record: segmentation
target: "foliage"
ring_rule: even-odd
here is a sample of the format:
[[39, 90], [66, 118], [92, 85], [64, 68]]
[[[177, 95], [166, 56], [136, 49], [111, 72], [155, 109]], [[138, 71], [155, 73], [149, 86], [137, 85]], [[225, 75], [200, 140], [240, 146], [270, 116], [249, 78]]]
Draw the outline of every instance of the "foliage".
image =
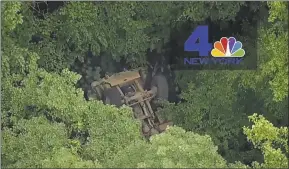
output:
[[287, 16], [288, 10], [287, 3], [281, 2], [268, 2], [270, 8], [269, 12], [270, 14], [268, 19], [269, 23], [266, 24], [264, 23], [261, 24], [261, 28], [258, 32], [259, 36], [257, 50], [258, 48], [259, 71], [254, 72], [246, 73], [246, 77], [243, 80], [244, 84], [256, 90], [261, 89], [263, 92], [264, 88], [260, 86], [267, 86], [268, 82], [273, 93], [273, 101], [279, 102], [287, 98], [288, 96], [288, 76], [287, 78], [288, 70], [288, 56], [287, 58], [288, 50], [288, 32], [288, 26], [287, 26], [288, 14]]
[[43, 116], [38, 118], [34, 118], [30, 120], [21, 120], [11, 129], [4, 129], [3, 136], [3, 155], [2, 153], [3, 161], [7, 164], [11, 164], [6, 167], [38, 167], [42, 164], [39, 164], [43, 159], [50, 155], [53, 149], [58, 149], [64, 146], [67, 142], [66, 134], [65, 128], [63, 124], [50, 124]]
[[[288, 153], [288, 129], [283, 127], [273, 127], [288, 125], [288, 82], [287, 78], [288, 70], [288, 47], [287, 4], [282, 2], [268, 2], [269, 12], [266, 8], [266, 3], [232, 2], [173, 2], [63, 2], [56, 10], [36, 11], [38, 2], [5, 2], [1, 5], [3, 22], [2, 29], [1, 95], [2, 131], [3, 138], [2, 153], [3, 167], [52, 168], [64, 168], [139, 167], [177, 168], [194, 167], [249, 168], [245, 165], [257, 160], [253, 166], [264, 168], [287, 167], [286, 157]], [[181, 102], [166, 104], [160, 112], [170, 115], [177, 127], [171, 127], [164, 133], [152, 137], [150, 141], [142, 140], [139, 129], [140, 125], [132, 116], [132, 110], [126, 107], [117, 108], [113, 106], [105, 105], [99, 101], [85, 101], [82, 90], [75, 85], [82, 82], [81, 87], [87, 89], [91, 82], [100, 78], [104, 72], [112, 72], [117, 70], [117, 65], [125, 62], [131, 68], [146, 65], [148, 51], [157, 50], [157, 54], [164, 55], [178, 48], [172, 45], [177, 32], [185, 32], [199, 21], [209, 21], [226, 31], [230, 21], [236, 22], [241, 17], [241, 30], [238, 36], [246, 46], [251, 46], [245, 50], [247, 54], [253, 53], [254, 48], [258, 49], [259, 71], [176, 71], [176, 82], [182, 90]], [[255, 147], [249, 146], [245, 136], [241, 131], [243, 126], [249, 126], [247, 115], [260, 111], [264, 116], [254, 115], [250, 117], [254, 124], [251, 128], [244, 128], [244, 132]], [[254, 26], [251, 20], [257, 20], [260, 28], [255, 36], [245, 33], [252, 31]], [[256, 14], [258, 10], [263, 11], [262, 15], [243, 17], [242, 13]], [[263, 152], [264, 162], [259, 157]], [[182, 41], [182, 37], [175, 40]], [[253, 43], [258, 40], [257, 46]]]
[[2, 149], [4, 153], [2, 155], [5, 167], [19, 168], [26, 167], [94, 167], [96, 166], [93, 162], [89, 161], [85, 161], [81, 160], [73, 150], [69, 148], [70, 141], [68, 138], [64, 123], [52, 123], [48, 121], [45, 117], [41, 116], [39, 117], [35, 117], [29, 120], [21, 120], [11, 129], [5, 128], [3, 132], [3, 140], [4, 144]]
[[256, 162], [254, 163], [255, 167], [260, 168], [287, 168], [288, 166], [288, 160], [286, 156], [286, 153], [288, 156], [288, 128], [286, 127], [279, 127], [281, 128], [274, 127], [272, 123], [265, 119], [262, 115], [257, 115], [256, 113], [251, 116], [249, 116], [250, 121], [254, 122], [251, 128], [248, 127], [244, 127], [244, 132], [247, 136], [249, 141], [253, 143], [255, 147], [261, 149], [263, 154], [264, 154], [264, 163], [260, 164]]
[[[152, 50], [156, 49], [159, 51], [169, 40], [171, 32], [186, 20], [181, 19], [185, 16], [189, 18], [198, 14], [199, 18], [191, 18], [197, 21], [202, 20], [210, 16], [220, 16], [213, 20], [222, 19], [232, 19], [235, 17], [231, 13], [236, 13], [244, 3], [222, 3], [200, 2], [189, 3], [179, 2], [97, 2], [65, 2], [61, 8], [55, 10], [51, 13], [44, 13], [45, 20], [33, 17], [30, 14], [24, 17], [30, 24], [21, 25], [17, 31], [20, 37], [24, 36], [19, 34], [23, 29], [29, 32], [33, 29], [34, 34], [40, 38], [41, 42], [34, 44], [26, 45], [25, 47], [33, 48], [40, 56], [39, 64], [49, 71], [58, 71], [71, 65], [77, 57], [82, 62], [86, 56], [85, 53], [89, 50], [93, 53], [94, 57], [100, 57], [108, 61], [112, 60], [119, 61], [124, 58], [126, 62], [133, 67], [144, 65], [147, 61], [145, 55], [148, 49]], [[224, 5], [228, 7], [230, 15], [227, 15], [227, 12], [219, 13], [219, 9], [224, 8]], [[30, 3], [24, 3], [25, 8], [32, 6]], [[211, 5], [207, 10], [201, 10], [207, 5]], [[200, 11], [192, 10], [192, 7], [200, 9]], [[30, 39], [23, 39], [22, 37], [21, 41], [30, 41]], [[216, 13], [217, 11], [218, 15], [210, 15], [210, 13]]]
[[108, 163], [109, 167], [113, 167], [146, 168], [201, 168], [203, 167], [222, 168], [226, 167], [226, 163], [224, 159], [217, 153], [217, 147], [213, 143], [209, 136], [202, 136], [191, 132], [187, 132], [179, 127], [170, 127], [166, 132], [156, 136], [153, 136], [150, 143], [146, 142], [138, 142], [129, 146], [124, 150], [119, 152], [112, 162]]
[[88, 139], [89, 143], [84, 146], [84, 157], [91, 159], [97, 159], [100, 161], [109, 161], [110, 157], [114, 154], [128, 145], [132, 142], [142, 140], [139, 129], [140, 125], [132, 118], [132, 113], [130, 109], [125, 108], [117, 109], [115, 107], [103, 106], [105, 105], [99, 106], [90, 106], [90, 112], [96, 112], [88, 114], [87, 119], [88, 127], [88, 131], [90, 135]]
[[12, 30], [15, 29], [16, 25], [23, 23], [22, 15], [18, 13], [20, 11], [21, 7], [21, 2], [4, 2], [2, 3], [1, 4], [1, 15], [4, 16], [2, 22], [3, 20], [3, 23], [2, 28], [3, 32], [7, 32]]
[[[288, 123], [288, 100], [287, 96], [288, 92], [288, 56], [288, 43], [287, 26], [280, 26], [279, 22], [268, 23], [259, 19], [259, 23], [261, 27], [258, 31], [259, 38], [255, 40], [247, 33], [241, 36], [242, 42], [245, 41], [245, 46], [252, 46], [252, 48], [247, 48], [246, 53], [250, 53], [253, 50], [258, 49], [258, 71], [248, 71], [244, 70], [236, 71], [219, 71], [215, 72], [211, 71], [176, 71], [176, 81], [182, 89], [182, 98], [184, 102], [180, 103], [176, 106], [170, 106], [165, 109], [169, 114], [172, 114], [174, 121], [177, 125], [181, 126], [188, 130], [191, 130], [209, 134], [220, 148], [223, 152], [227, 160], [232, 159], [243, 159], [243, 161], [250, 161], [251, 155], [258, 160], [256, 152], [249, 148], [248, 151], [239, 149], [247, 144], [241, 134], [240, 128], [247, 124], [246, 116], [251, 112], [260, 111], [275, 124], [283, 125]], [[269, 21], [278, 20], [275, 16], [282, 11], [279, 20], [285, 21], [287, 16], [285, 13], [287, 13], [285, 3], [276, 3], [272, 2], [270, 8], [270, 12]], [[242, 25], [245, 32], [252, 29], [252, 26], [248, 25], [246, 20]], [[196, 5], [195, 9], [200, 9]], [[199, 15], [194, 15], [191, 17], [196, 17]], [[257, 41], [257, 46], [253, 45]], [[273, 100], [278, 102], [271, 102]]]
[[[140, 4], [135, 2], [66, 2], [63, 8], [59, 9], [52, 13], [46, 13], [46, 20], [32, 19], [37, 23], [35, 33], [42, 38], [42, 42], [33, 45], [35, 49], [41, 57], [40, 64], [47, 70], [58, 71], [72, 64], [76, 58], [84, 61], [85, 54], [89, 49], [95, 57], [104, 56], [107, 61], [114, 60], [118, 61], [123, 58], [132, 65], [141, 65], [145, 63], [145, 54], [148, 48], [158, 41], [158, 37], [148, 36], [151, 34], [155, 36], [158, 32], [164, 34], [163, 30], [155, 31], [151, 26], [166, 27], [169, 23], [163, 22], [174, 15], [169, 15], [165, 18], [156, 16], [164, 16], [165, 13], [172, 13], [167, 10], [174, 10], [174, 3], [165, 3], [161, 2], [154, 4], [150, 2], [144, 2]], [[25, 27], [20, 29], [29, 29], [29, 25]], [[52, 32], [55, 36], [55, 38], [50, 37]], [[158, 10], [161, 6], [163, 10]], [[145, 10], [149, 7], [150, 11]]]
[[271, 22], [276, 21], [274, 20], [288, 21], [288, 4], [285, 2], [268, 2], [268, 4], [270, 8], [269, 12], [270, 14], [269, 18], [267, 19]]
[[242, 83], [246, 86], [252, 88], [257, 91], [263, 92], [265, 86], [268, 90], [267, 84], [269, 83], [271, 89], [273, 93], [273, 101], [279, 102], [285, 99], [288, 95], [288, 76], [287, 78], [288, 70], [288, 59], [287, 55], [288, 51], [288, 46], [284, 44], [288, 43], [288, 31], [276, 30], [276, 28], [264, 28], [258, 31], [260, 35], [258, 43], [258, 49], [263, 49], [258, 51], [259, 61], [259, 71], [253, 72], [246, 72], [241, 76], [243, 76]]
[[[85, 149], [89, 149], [95, 162], [96, 159], [102, 160], [107, 158], [131, 142], [140, 139], [139, 126], [134, 119], [131, 118], [131, 110], [125, 109], [117, 109], [113, 107], [107, 107], [98, 101], [90, 102], [86, 102], [80, 89], [75, 89], [74, 86], [75, 82], [79, 77], [75, 74], [64, 70], [62, 74], [59, 75], [45, 72], [38, 69], [37, 72], [31, 72], [27, 77], [23, 79], [23, 87], [12, 87], [13, 79], [4, 79], [5, 83], [2, 90], [9, 94], [4, 95], [5, 105], [2, 111], [4, 115], [3, 117], [7, 127], [11, 125], [15, 126], [24, 118], [30, 120], [37, 116], [45, 115], [49, 120], [61, 122], [65, 123], [65, 130], [67, 133], [67, 138], [72, 137], [75, 139], [79, 139], [79, 142], [83, 142], [83, 135], [80, 139], [72, 134], [76, 132], [79, 136], [88, 129], [89, 139], [86, 143]], [[40, 164], [28, 163], [24, 166], [31, 167], [37, 166]], [[77, 163], [72, 165], [80, 166], [79, 165], [91, 166], [91, 164]], [[40, 140], [36, 138], [34, 140], [39, 144], [42, 142], [47, 142], [47, 140]], [[9, 147], [5, 147], [3, 151], [3, 156], [10, 152], [5, 150]], [[17, 139], [12, 136], [14, 133], [10, 132], [8, 137], [12, 137], [11, 139]], [[9, 160], [13, 160], [15, 156], [11, 155]], [[23, 158], [25, 157], [30, 158], [25, 156], [22, 157], [24, 161], [29, 159]], [[42, 130], [45, 134], [45, 130], [41, 128], [36, 129]], [[29, 139], [32, 139], [32, 136], [28, 135]], [[33, 154], [32, 150], [27, 152]], [[48, 130], [51, 127], [45, 126]], [[59, 131], [54, 131], [51, 133], [56, 133]], [[9, 163], [9, 161], [4, 161], [4, 163]], [[9, 146], [11, 145], [4, 144], [4, 146]], [[10, 164], [14, 166], [19, 164]], [[72, 157], [78, 159], [78, 157]], [[4, 141], [6, 144], [7, 140]]]
[[245, 5], [245, 2], [189, 2], [184, 12], [184, 15], [194, 21], [201, 21], [208, 17], [214, 21], [219, 20], [223, 20], [221, 21], [228, 20], [235, 20], [235, 17], [240, 8]]
[[70, 150], [66, 148], [62, 148], [60, 149], [55, 151], [51, 158], [48, 158], [43, 161], [42, 164], [43, 167], [56, 168], [102, 168], [102, 166], [96, 162], [88, 161], [81, 160], [78, 156], [70, 152]]
[[187, 130], [210, 135], [216, 145], [218, 145], [221, 151], [227, 160], [240, 159], [242, 155], [241, 151], [239, 150], [239, 146], [247, 142], [240, 138], [241, 130], [241, 126], [247, 123], [246, 114], [241, 112], [245, 111], [245, 106], [241, 101], [245, 96], [239, 95], [240, 89], [235, 88], [238, 76], [232, 71], [200, 71], [193, 75], [189, 76], [194, 76], [188, 84], [185, 90], [182, 92], [181, 96], [186, 102], [182, 102], [175, 106], [171, 106], [165, 109], [170, 115], [171, 113], [175, 123]]
[[[60, 167], [100, 167], [97, 163], [82, 160], [82, 157], [77, 154], [82, 148], [87, 149], [100, 147], [94, 151], [92, 150], [94, 161], [106, 159], [131, 142], [140, 139], [139, 126], [137, 122], [131, 118], [131, 110], [126, 108], [120, 109], [106, 106], [98, 101], [90, 102], [84, 101], [82, 89], [76, 89], [75, 85], [80, 76], [65, 69], [60, 74], [54, 73], [49, 73], [37, 66], [38, 55], [28, 50], [13, 45], [13, 43], [5, 43], [2, 58], [3, 58], [2, 67], [6, 70], [2, 72], [2, 84], [1, 89], [3, 93], [1, 98], [3, 105], [1, 108], [2, 116], [2, 122], [4, 137], [4, 142], [2, 154], [4, 157], [4, 166], [9, 167], [39, 167], [43, 166]], [[62, 164], [54, 158], [62, 153], [66, 153], [62, 160], [66, 160], [67, 164]], [[87, 136], [82, 136], [84, 132], [88, 132], [89, 140], [85, 141]], [[35, 160], [34, 155], [37, 154], [38, 158]], [[80, 145], [85, 143], [85, 146]]]
[[288, 51], [288, 45], [284, 45], [288, 43], [288, 32], [280, 32], [279, 36], [276, 36], [274, 30], [272, 30], [268, 29], [262, 36], [263, 36], [262, 42], [264, 45], [262, 46], [264, 50], [264, 54], [265, 52], [271, 59], [266, 63], [263, 64], [261, 68], [262, 74], [264, 74], [270, 77], [273, 77], [271, 81], [269, 83], [273, 91], [275, 101], [280, 101], [284, 99], [284, 98], [288, 96], [288, 63], [288, 59], [287, 55]]
[[[69, 138], [76, 132], [80, 135], [88, 129], [89, 139], [84, 147], [90, 150], [90, 153], [94, 160], [98, 159], [101, 160], [105, 159], [112, 155], [132, 141], [140, 139], [139, 126], [134, 119], [131, 118], [131, 110], [125, 109], [117, 109], [113, 107], [109, 107], [104, 105], [98, 101], [90, 102], [86, 102], [83, 97], [83, 92], [79, 89], [75, 89], [73, 85], [78, 78], [78, 76], [73, 73], [66, 71], [59, 75], [45, 72], [45, 71], [38, 70], [38, 72], [31, 73], [23, 81], [23, 87], [14, 87], [7, 81], [4, 90], [12, 92], [8, 95], [4, 95], [4, 100], [7, 100], [4, 113], [11, 121], [12, 125], [16, 125], [21, 118], [26, 118], [30, 119], [34, 116], [40, 116], [43, 114], [49, 119], [53, 121], [59, 121], [65, 123]], [[79, 141], [83, 142], [83, 135]], [[7, 151], [3, 151], [4, 155], [8, 152]], [[3, 120], [7, 122], [9, 126], [8, 120]], [[79, 138], [74, 136], [75, 140]], [[39, 76], [42, 80], [38, 80]]]

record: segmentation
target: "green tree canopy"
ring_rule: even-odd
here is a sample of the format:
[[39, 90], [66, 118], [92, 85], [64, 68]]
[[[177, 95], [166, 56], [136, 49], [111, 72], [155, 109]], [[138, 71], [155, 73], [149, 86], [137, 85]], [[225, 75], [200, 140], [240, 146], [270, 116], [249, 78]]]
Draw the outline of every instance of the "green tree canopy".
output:
[[[146, 142], [138, 142], [129, 146], [125, 149], [119, 152], [112, 162], [109, 163], [109, 167], [134, 168], [201, 168], [205, 167], [210, 168], [224, 168], [228, 167], [225, 160], [217, 153], [217, 148], [214, 144], [211, 139], [208, 135], [204, 136], [199, 135], [192, 132], [187, 132], [179, 127], [170, 127], [165, 133], [155, 136], [151, 137], [150, 143]], [[231, 166], [240, 167], [237, 162], [237, 164], [231, 164]], [[246, 167], [245, 165], [241, 165], [241, 166]]]
[[[2, 20], [1, 77], [1, 104], [2, 166], [10, 168], [99, 168], [104, 167], [145, 168], [250, 168], [251, 162], [253, 168], [285, 168], [288, 164], [288, 127], [283, 127], [288, 125], [288, 14], [288, 4], [283, 2], [164, 2], [64, 2], [55, 9], [38, 10], [37, 2], [2, 2], [1, 7]], [[201, 21], [207, 20], [225, 30], [229, 27], [228, 23], [237, 21], [241, 17], [239, 27], [243, 28], [236, 36], [243, 40], [245, 46], [251, 46], [245, 51], [249, 55], [257, 48], [259, 66], [257, 71], [228, 71], [210, 71], [206, 70], [174, 71], [176, 83], [181, 91], [181, 102], [167, 104], [159, 111], [173, 118], [175, 126], [170, 126], [165, 133], [154, 136], [149, 140], [144, 140], [141, 136], [139, 122], [132, 117], [132, 110], [125, 106], [119, 108], [109, 105], [105, 105], [100, 101], [85, 101], [83, 89], [76, 87], [81, 79], [87, 83], [101, 77], [100, 71], [113, 72], [117, 69], [113, 62], [125, 61], [132, 68], [146, 65], [148, 52], [156, 49], [158, 54], [163, 55], [176, 49], [171, 44], [177, 45], [181, 39], [173, 40], [176, 32], [188, 32], [188, 27], [192, 27]], [[253, 35], [254, 24], [251, 20], [258, 21], [258, 34]], [[242, 18], [242, 14], [249, 13], [250, 19]], [[260, 116], [256, 114], [250, 116], [254, 112], [260, 112]], [[88, 76], [88, 72], [96, 73]], [[88, 50], [92, 56], [87, 55]], [[255, 12], [260, 11], [260, 16]]]
[[257, 168], [287, 168], [288, 166], [288, 128], [286, 127], [279, 127], [281, 128], [274, 127], [272, 123], [265, 119], [262, 115], [257, 115], [256, 113], [251, 116], [249, 116], [250, 121], [254, 122], [251, 128], [247, 127], [244, 127], [244, 132], [247, 136], [249, 141], [253, 143], [255, 147], [261, 149], [264, 156], [264, 163], [262, 164], [255, 162], [254, 165]]

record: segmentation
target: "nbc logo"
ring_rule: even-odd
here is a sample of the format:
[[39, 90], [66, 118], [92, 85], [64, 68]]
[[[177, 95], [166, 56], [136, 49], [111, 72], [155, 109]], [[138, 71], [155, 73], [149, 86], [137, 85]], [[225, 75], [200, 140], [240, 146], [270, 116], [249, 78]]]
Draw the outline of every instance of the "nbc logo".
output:
[[242, 57], [245, 55], [245, 51], [246, 50], [242, 49], [242, 43], [239, 41], [235, 41], [237, 40], [233, 37], [228, 38], [224, 37], [223, 37], [220, 39], [221, 40], [214, 43], [214, 49], [212, 49], [211, 54], [214, 57]]
[[195, 28], [195, 29], [191, 34], [186, 41], [184, 45], [184, 51], [189, 52], [198, 52], [200, 57], [183, 57], [183, 65], [204, 65], [211, 64], [232, 65], [241, 65], [243, 62], [245, 51], [242, 47], [243, 47], [241, 42], [236, 40], [234, 37], [223, 37], [212, 46], [212, 44], [208, 42], [209, 38], [209, 32], [208, 25], [202, 25]]

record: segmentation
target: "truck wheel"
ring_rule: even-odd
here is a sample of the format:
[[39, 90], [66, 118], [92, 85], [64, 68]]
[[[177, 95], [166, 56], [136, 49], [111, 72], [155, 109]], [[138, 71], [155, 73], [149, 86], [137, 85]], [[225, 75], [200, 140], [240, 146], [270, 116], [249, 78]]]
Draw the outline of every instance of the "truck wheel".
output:
[[157, 130], [153, 128], [150, 130], [150, 135], [153, 135], [161, 133]]
[[140, 69], [139, 72], [140, 76], [143, 82], [144, 80], [145, 82], [146, 76], [146, 74], [144, 70]]
[[116, 105], [114, 106], [120, 107], [122, 104], [122, 99], [120, 94], [117, 88], [115, 87], [107, 89], [104, 92], [105, 101], [104, 99], [105, 104]]
[[146, 125], [146, 123], [142, 121], [142, 132], [145, 134], [149, 132], [150, 131], [150, 127], [149, 127], [147, 123]]
[[147, 77], [147, 73], [143, 70], [141, 70], [143, 69], [139, 70], [139, 73], [141, 78], [139, 80], [140, 85], [144, 88], [145, 88], [146, 81]]
[[161, 75], [157, 75], [153, 77], [152, 82], [151, 88], [153, 89], [154, 87], [156, 90], [156, 98], [159, 99], [168, 100], [169, 89], [168, 84], [168, 83], [165, 76]]

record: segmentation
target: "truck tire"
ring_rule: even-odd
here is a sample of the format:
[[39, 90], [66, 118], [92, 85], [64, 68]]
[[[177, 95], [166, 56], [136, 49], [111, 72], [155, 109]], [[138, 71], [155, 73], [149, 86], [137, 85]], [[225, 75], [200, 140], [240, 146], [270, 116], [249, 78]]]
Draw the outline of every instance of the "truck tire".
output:
[[169, 90], [168, 83], [165, 76], [164, 76], [160, 74], [155, 76], [154, 76], [152, 80], [152, 88], [155, 87], [157, 88], [156, 98], [159, 99], [168, 100]]
[[104, 95], [105, 101], [104, 99], [105, 104], [116, 105], [114, 106], [120, 107], [122, 104], [122, 100], [121, 95], [116, 87], [112, 87], [112, 88], [107, 89], [104, 91]]

